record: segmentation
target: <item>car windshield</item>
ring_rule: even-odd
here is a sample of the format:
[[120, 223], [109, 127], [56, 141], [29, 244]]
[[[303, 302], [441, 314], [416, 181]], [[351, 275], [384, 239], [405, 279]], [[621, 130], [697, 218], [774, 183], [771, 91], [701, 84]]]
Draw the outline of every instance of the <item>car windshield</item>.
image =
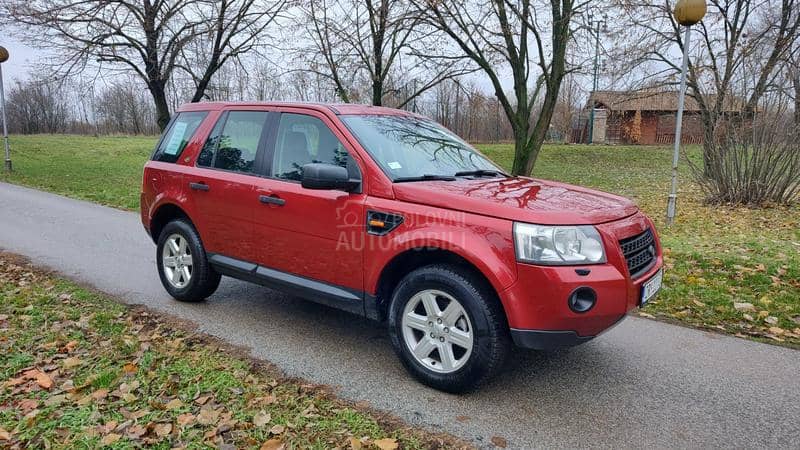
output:
[[448, 130], [432, 121], [408, 116], [372, 115], [352, 115], [342, 117], [344, 122], [387, 175], [394, 181], [412, 181], [428, 179], [453, 179], [457, 174], [462, 175], [495, 176], [504, 172], [476, 150]]

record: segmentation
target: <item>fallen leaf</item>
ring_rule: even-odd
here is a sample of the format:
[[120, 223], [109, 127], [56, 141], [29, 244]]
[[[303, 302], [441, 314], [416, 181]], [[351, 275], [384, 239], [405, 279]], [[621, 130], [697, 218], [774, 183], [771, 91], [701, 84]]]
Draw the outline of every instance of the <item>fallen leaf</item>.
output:
[[785, 333], [785, 330], [779, 327], [770, 327], [769, 330], [770, 333], [774, 334], [779, 336]]
[[465, 422], [470, 420], [470, 416], [460, 415], [458, 416], [456, 416], [456, 420], [460, 422]]
[[194, 402], [199, 405], [205, 405], [211, 397], [212, 396], [207, 395], [206, 396], [202, 396], [195, 399]]
[[45, 389], [49, 389], [53, 386], [53, 382], [49, 375], [37, 369], [32, 369], [24, 373], [25, 377], [29, 379], [33, 379], [41, 388]]
[[282, 434], [285, 430], [285, 426], [281, 425], [275, 425], [270, 429], [270, 433], [273, 434], [277, 435]]
[[374, 444], [382, 450], [394, 450], [398, 448], [398, 444], [396, 439], [392, 438], [387, 438], [374, 441]]
[[756, 309], [752, 303], [742, 303], [734, 302], [733, 304], [735, 309], [738, 311], [756, 311]]
[[82, 364], [82, 362], [79, 358], [75, 357], [70, 357], [63, 360], [62, 365], [64, 369], [71, 369], [78, 366]]
[[122, 436], [119, 434], [113, 433], [111, 433], [104, 436], [101, 441], [101, 445], [108, 446], [113, 444], [120, 440]]
[[123, 416], [124, 417], [129, 420], [137, 420], [149, 414], [149, 411], [145, 410], [140, 410], [132, 412], [131, 412], [124, 408], [123, 407], [120, 411], [120, 412]]
[[492, 444], [500, 448], [506, 448], [508, 444], [506, 439], [502, 437], [497, 436], [493, 436], [491, 439]]
[[652, 319], [654, 319], [656, 318], [652, 315], [644, 312], [640, 312], [637, 314], [641, 317]]
[[95, 391], [91, 394], [91, 398], [95, 400], [100, 400], [105, 399], [108, 395], [110, 390], [106, 389], [97, 389], [99, 390]]
[[265, 442], [261, 445], [260, 450], [279, 450], [284, 448], [284, 446], [281, 440], [282, 439], [274, 438]]
[[772, 325], [774, 325], [778, 323], [778, 319], [776, 317], [772, 316], [769, 316], [764, 319], [765, 324], [766, 323]]
[[219, 419], [220, 412], [213, 409], [209, 407], [203, 407], [200, 411], [197, 417], [198, 424], [207, 425], [212, 425], [216, 424]]
[[183, 407], [183, 402], [179, 399], [176, 398], [168, 402], [164, 407], [168, 410], [180, 409], [179, 408]]
[[190, 424], [196, 420], [196, 418], [193, 414], [189, 413], [185, 413], [187, 414], [182, 414], [177, 417], [177, 423], [182, 427], [184, 427]]
[[136, 424], [134, 424], [127, 429], [127, 436], [133, 439], [139, 439], [147, 433], [147, 429], [143, 426]]
[[362, 442], [360, 440], [350, 436], [349, 440], [350, 448], [353, 450], [361, 450], [362, 446]]
[[64, 350], [68, 353], [72, 353], [78, 345], [78, 341], [77, 340], [73, 340], [64, 345]]
[[267, 424], [271, 421], [271, 415], [262, 410], [254, 416], [253, 420], [253, 424], [258, 427], [262, 427]]
[[706, 304], [697, 300], [693, 300], [693, 302], [696, 306], [701, 307], [706, 307]]
[[114, 430], [117, 426], [118, 422], [112, 420], [103, 425], [99, 427], [99, 431], [103, 434], [105, 434], [109, 433]]
[[743, 318], [746, 320], [750, 321], [754, 321], [754, 318], [749, 314], [743, 314]]
[[0, 441], [10, 441], [11, 439], [11, 435], [9, 432], [2, 428], [0, 428]]
[[155, 425], [154, 430], [157, 436], [162, 437], [164, 437], [168, 435], [172, 432], [173, 427], [171, 423], [160, 423]]
[[128, 363], [123, 366], [123, 371], [127, 374], [133, 374], [137, 372], [138, 368], [135, 364], [129, 363]]
[[37, 408], [39, 404], [38, 400], [34, 399], [23, 399], [25, 400], [21, 400], [18, 404], [19, 409], [20, 409], [25, 413], [29, 412]]

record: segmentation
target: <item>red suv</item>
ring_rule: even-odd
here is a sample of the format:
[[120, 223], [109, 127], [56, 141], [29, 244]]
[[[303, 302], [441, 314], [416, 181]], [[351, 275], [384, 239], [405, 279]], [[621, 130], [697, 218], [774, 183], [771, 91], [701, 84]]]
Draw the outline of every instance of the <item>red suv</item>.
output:
[[213, 294], [223, 275], [257, 283], [389, 324], [392, 345], [406, 368], [422, 382], [447, 392], [470, 390], [496, 373], [514, 344], [530, 349], [552, 349], [586, 342], [623, 319], [628, 311], [644, 304], [659, 290], [662, 278], [661, 247], [652, 221], [626, 198], [560, 183], [509, 175], [454, 134], [430, 120], [405, 111], [366, 106], [280, 103], [204, 103], [184, 105], [172, 120], [144, 170], [140, 218], [157, 246], [157, 266], [163, 285], [176, 300], [198, 302]]

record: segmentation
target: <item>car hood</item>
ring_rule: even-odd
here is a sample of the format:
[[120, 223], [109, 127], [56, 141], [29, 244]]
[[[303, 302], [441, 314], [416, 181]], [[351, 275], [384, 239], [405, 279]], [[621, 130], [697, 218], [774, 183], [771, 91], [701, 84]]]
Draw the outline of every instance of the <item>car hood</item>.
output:
[[521, 177], [501, 179], [459, 179], [455, 181], [426, 181], [394, 184], [395, 195], [397, 199], [405, 201], [517, 221], [550, 225], [598, 224], [624, 218], [636, 213], [639, 209], [631, 200], [615, 195], [571, 185], [550, 181]]

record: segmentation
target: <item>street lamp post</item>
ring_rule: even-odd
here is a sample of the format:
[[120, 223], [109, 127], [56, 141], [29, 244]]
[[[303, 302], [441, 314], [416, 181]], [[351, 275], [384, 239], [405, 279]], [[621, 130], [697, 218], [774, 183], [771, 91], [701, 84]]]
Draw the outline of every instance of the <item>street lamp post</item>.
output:
[[10, 149], [8, 137], [5, 107], [5, 102], [3, 85], [2, 66], [9, 58], [9, 53], [4, 47], [0, 46], [0, 115], [2, 119], [4, 145], [5, 151], [5, 172], [12, 172], [12, 164], [10, 156]]
[[671, 188], [668, 199], [666, 223], [672, 226], [676, 213], [678, 164], [682, 134], [682, 124], [685, 101], [691, 32], [691, 26], [701, 21], [707, 10], [705, 0], [679, 0], [675, 7], [674, 15], [678, 23], [686, 28], [683, 46], [683, 59], [677, 111], [672, 167]]
[[[591, 96], [595, 94], [598, 88], [599, 53], [600, 47], [600, 36], [601, 30], [605, 31], [607, 28], [607, 16], [604, 15], [601, 20], [594, 20], [592, 15], [589, 14], [588, 19], [590, 32], [594, 33], [595, 41], [595, 52], [593, 76], [593, 87]], [[593, 101], [590, 96], [590, 107], [589, 130], [588, 143], [593, 144], [593, 135], [595, 110]]]

